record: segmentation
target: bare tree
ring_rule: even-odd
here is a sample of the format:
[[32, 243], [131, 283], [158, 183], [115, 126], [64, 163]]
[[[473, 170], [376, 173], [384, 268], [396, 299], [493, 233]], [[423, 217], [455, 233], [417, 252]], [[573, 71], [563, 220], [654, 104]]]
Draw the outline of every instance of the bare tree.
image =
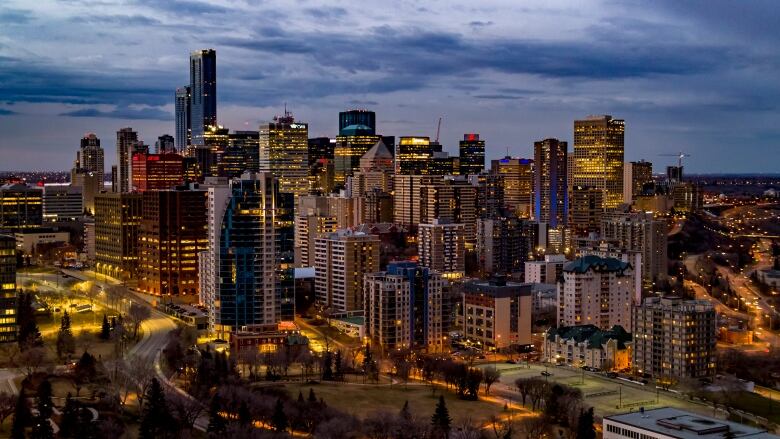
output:
[[502, 419], [498, 416], [492, 415], [489, 420], [489, 425], [490, 429], [493, 433], [496, 439], [501, 439], [511, 437], [514, 430], [513, 423], [508, 420]]
[[529, 416], [521, 419], [519, 426], [521, 431], [526, 439], [541, 439], [549, 437], [549, 425], [543, 416]]
[[483, 439], [482, 430], [469, 418], [465, 418], [459, 425], [455, 427], [450, 435], [450, 438], [455, 439]]
[[138, 331], [143, 320], [148, 319], [151, 315], [151, 310], [146, 306], [133, 302], [130, 307], [128, 314], [128, 316], [133, 326], [133, 337], [136, 338], [138, 337]]
[[25, 374], [27, 378], [30, 378], [42, 365], [46, 357], [46, 350], [42, 347], [33, 347], [23, 351], [16, 356], [16, 364], [19, 371]]
[[139, 411], [143, 410], [144, 398], [149, 388], [152, 384], [152, 380], [156, 377], [156, 373], [152, 363], [139, 357], [132, 357], [128, 364], [128, 369], [127, 371], [131, 378], [136, 391], [139, 407]]
[[6, 392], [0, 392], [0, 431], [2, 431], [2, 424], [4, 423], [5, 419], [15, 412], [15, 408], [17, 403], [17, 397]]
[[179, 426], [179, 430], [187, 432], [191, 431], [195, 422], [204, 410], [203, 405], [197, 400], [187, 395], [184, 395], [176, 391], [171, 391], [166, 393], [166, 401]]
[[500, 379], [501, 373], [495, 366], [490, 366], [485, 368], [483, 372], [483, 379], [485, 386], [485, 393], [489, 395], [490, 387]]
[[4, 343], [0, 345], [0, 359], [2, 359], [4, 365], [12, 366], [16, 364], [16, 357], [19, 355], [20, 351], [19, 345], [16, 343]]

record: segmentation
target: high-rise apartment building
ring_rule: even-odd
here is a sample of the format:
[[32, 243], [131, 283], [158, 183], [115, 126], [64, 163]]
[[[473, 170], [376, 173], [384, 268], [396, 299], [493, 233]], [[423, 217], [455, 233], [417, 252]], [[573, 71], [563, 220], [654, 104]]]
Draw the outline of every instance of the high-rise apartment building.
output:
[[201, 274], [202, 295], [209, 311], [209, 324], [212, 332], [224, 339], [231, 333], [248, 326], [274, 324], [281, 320], [281, 293], [278, 272], [280, 257], [277, 252], [276, 211], [276, 201], [279, 197], [278, 184], [271, 173], [245, 173], [239, 179], [207, 178], [208, 196], [208, 249], [203, 265], [206, 269]]
[[525, 262], [525, 282], [533, 283], [556, 284], [562, 278], [563, 268], [566, 262], [565, 256], [560, 254], [545, 255], [544, 260], [529, 261]]
[[142, 191], [153, 190], [165, 190], [182, 184], [184, 178], [183, 159], [181, 155], [174, 153], [168, 153], [152, 154], [138, 153], [133, 155], [132, 160], [132, 190]]
[[81, 140], [80, 150], [77, 153], [77, 163], [76, 168], [96, 173], [100, 182], [104, 182], [104, 151], [100, 144], [100, 139], [93, 133], [87, 133]]
[[506, 211], [505, 215], [495, 216], [491, 218], [481, 218], [477, 220], [477, 232], [476, 247], [481, 273], [488, 274], [505, 275], [514, 273], [523, 272], [525, 264], [534, 248], [536, 227], [528, 220], [519, 218], [512, 213]]
[[373, 273], [379, 270], [380, 256], [379, 252], [380, 242], [379, 237], [362, 233], [355, 233], [348, 231], [340, 231], [315, 238], [315, 252], [314, 256], [315, 276], [315, 298], [317, 305], [323, 309], [328, 309], [334, 312], [344, 312], [364, 310], [364, 276], [369, 273]]
[[477, 175], [483, 172], [485, 165], [485, 141], [480, 139], [479, 134], [473, 133], [464, 134], [463, 140], [459, 142], [460, 174], [465, 175]]
[[131, 193], [112, 192], [95, 195], [95, 272], [123, 280], [135, 277], [137, 271], [139, 259], [139, 233], [141, 218], [142, 197], [140, 193]]
[[204, 136], [209, 126], [217, 126], [217, 115], [216, 52], [212, 49], [204, 49], [191, 52], [190, 57], [190, 86], [191, 144], [204, 145]]
[[138, 148], [139, 147], [138, 134], [128, 127], [117, 130], [117, 139], [116, 143], [117, 151], [117, 169], [118, 175], [116, 176], [117, 186], [116, 192], [131, 192], [132, 182], [131, 176], [132, 168], [131, 162], [132, 157], [136, 152], [140, 152]]
[[0, 343], [15, 342], [17, 337], [17, 325], [16, 314], [17, 306], [16, 277], [16, 266], [17, 262], [16, 253], [16, 239], [10, 235], [0, 235]]
[[632, 213], [606, 213], [601, 222], [601, 238], [617, 242], [618, 246], [628, 250], [642, 252], [642, 280], [647, 284], [666, 277], [668, 258], [667, 254], [668, 240], [667, 235], [668, 231], [667, 222], [663, 219], [655, 219], [651, 212], [636, 212]]
[[295, 121], [291, 113], [286, 112], [284, 116], [275, 117], [272, 122], [261, 124], [260, 128], [259, 151], [259, 164], [261, 172], [269, 172], [279, 180], [279, 192], [293, 193], [296, 198], [309, 193], [308, 142], [308, 124]]
[[446, 279], [459, 279], [465, 276], [465, 225], [456, 223], [451, 223], [435, 219], [428, 223], [420, 223], [418, 229], [418, 251], [420, 265], [439, 272]]
[[191, 110], [192, 106], [191, 97], [191, 86], [184, 86], [176, 89], [175, 96], [175, 142], [178, 152], [184, 152], [192, 143], [192, 128], [191, 124], [192, 120]]
[[601, 220], [604, 214], [603, 203], [603, 190], [599, 188], [576, 185], [572, 187], [568, 220], [568, 225], [571, 232], [574, 236], [586, 236], [590, 233], [595, 232], [599, 232], [601, 227]]
[[532, 322], [532, 297], [531, 284], [524, 284], [507, 281], [505, 277], [498, 276], [485, 280], [474, 280], [466, 282], [464, 286], [463, 302], [458, 312], [457, 318], [466, 339], [476, 343], [488, 350], [501, 349], [513, 346], [529, 346], [532, 342], [531, 326]]
[[534, 142], [534, 196], [534, 212], [533, 216], [537, 221], [546, 223], [552, 228], [568, 225], [569, 205], [569, 190], [567, 166], [568, 162], [567, 142], [552, 138]]
[[505, 204], [504, 176], [500, 174], [485, 173], [478, 175], [469, 177], [472, 184], [477, 187], [478, 193], [478, 200], [477, 204], [479, 208], [478, 215], [482, 217], [492, 217], [498, 215], [502, 215]]
[[419, 267], [415, 262], [393, 262], [388, 264], [387, 271], [365, 274], [364, 287], [365, 294], [364, 309], [366, 336], [387, 350], [398, 349], [426, 349], [430, 352], [442, 352], [444, 348], [443, 309], [443, 281], [440, 274], [425, 267]]
[[416, 227], [421, 221], [421, 190], [423, 186], [442, 180], [441, 176], [415, 175], [397, 175], [396, 173], [393, 184], [394, 190], [394, 222], [409, 227]]
[[477, 196], [477, 188], [464, 178], [447, 177], [443, 179], [435, 179], [420, 185], [419, 201], [420, 205], [420, 223], [430, 223], [434, 220], [445, 222], [464, 224], [464, 237], [467, 249], [473, 249], [476, 241], [476, 221], [478, 217]]
[[193, 302], [198, 300], [198, 253], [208, 249], [207, 228], [207, 190], [194, 187], [182, 186], [167, 190], [156, 190], [144, 192], [142, 196], [142, 216], [139, 233], [138, 291], [160, 297], [166, 302], [174, 301]]
[[298, 267], [310, 267], [314, 266], [315, 245], [315, 238], [321, 235], [336, 232], [338, 228], [336, 218], [331, 216], [320, 214], [299, 212], [295, 219], [295, 262]]
[[395, 160], [396, 174], [403, 175], [420, 175], [429, 174], [428, 169], [429, 163], [433, 155], [433, 151], [429, 137], [401, 137], [397, 146], [397, 151], [395, 155]]
[[84, 216], [83, 193], [82, 187], [73, 185], [51, 184], [46, 184], [43, 188], [42, 196], [43, 206], [43, 222], [50, 222], [73, 221]]
[[573, 184], [593, 187], [602, 189], [604, 193], [604, 206], [605, 210], [617, 208], [623, 201], [624, 136], [625, 130], [625, 120], [613, 119], [609, 114], [602, 116], [593, 116], [574, 122], [574, 159]]
[[631, 264], [615, 258], [587, 255], [565, 264], [563, 268], [563, 279], [558, 284], [558, 326], [594, 325], [605, 330], [617, 325], [630, 328], [631, 318], [631, 309], [634, 304], [635, 274]]
[[501, 159], [492, 161], [491, 166], [491, 173], [503, 176], [504, 194], [504, 206], [519, 217], [526, 218], [530, 217], [533, 194], [534, 170], [534, 164], [533, 160], [518, 158], [507, 157]]
[[624, 198], [623, 203], [631, 204], [635, 197], [642, 194], [644, 186], [653, 183], [652, 168], [652, 163], [642, 160], [635, 162], [627, 162], [624, 166], [624, 186], [623, 190]]
[[645, 299], [643, 304], [633, 307], [633, 366], [639, 374], [647, 373], [660, 380], [679, 381], [680, 379], [705, 377], [715, 375], [716, 368], [717, 316], [712, 304], [706, 300], [684, 300], [672, 297], [666, 298], [653, 297]]
[[0, 186], [0, 230], [10, 231], [11, 232], [40, 227], [43, 222], [43, 200], [41, 188], [28, 186], [22, 183], [9, 183], [4, 185]]

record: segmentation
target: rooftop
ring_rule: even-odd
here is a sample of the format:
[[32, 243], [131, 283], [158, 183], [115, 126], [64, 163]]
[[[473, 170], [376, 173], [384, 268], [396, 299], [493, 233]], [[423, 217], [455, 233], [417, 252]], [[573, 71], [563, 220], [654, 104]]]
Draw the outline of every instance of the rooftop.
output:
[[594, 255], [587, 255], [564, 265], [563, 270], [565, 272], [585, 273], [590, 270], [593, 270], [597, 272], [621, 272], [631, 267], [631, 264], [612, 257], [606, 257], [606, 258]]
[[729, 421], [712, 418], [669, 407], [654, 409], [604, 417], [604, 424], [608, 422], [626, 425], [680, 439], [719, 439], [724, 437], [724, 433], [728, 431], [732, 432], [735, 438], [760, 439], [780, 439], [780, 436], [769, 433], [766, 430]]
[[622, 326], [616, 325], [608, 330], [601, 330], [597, 327], [593, 325], [580, 325], [576, 326], [566, 326], [558, 328], [551, 328], [546, 335], [549, 340], [554, 340], [556, 335], [565, 340], [573, 339], [577, 344], [587, 340], [589, 348], [597, 348], [602, 346], [609, 340], [613, 339], [617, 341], [620, 349], [624, 348], [626, 343], [632, 340], [632, 335], [625, 330]]

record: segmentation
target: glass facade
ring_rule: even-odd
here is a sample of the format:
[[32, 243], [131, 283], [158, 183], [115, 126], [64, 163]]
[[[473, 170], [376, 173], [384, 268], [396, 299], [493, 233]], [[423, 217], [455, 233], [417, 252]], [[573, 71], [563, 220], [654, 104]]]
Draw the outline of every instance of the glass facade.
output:
[[479, 139], [479, 134], [471, 133], [464, 135], [464, 139], [459, 142], [460, 168], [460, 173], [464, 175], [476, 175], [481, 173], [485, 167], [485, 141]]
[[429, 173], [429, 163], [433, 155], [429, 137], [400, 137], [396, 157], [396, 174], [411, 175], [424, 175]]
[[548, 223], [551, 228], [567, 225], [569, 204], [567, 162], [567, 143], [556, 139], [546, 139], [534, 143], [534, 157], [535, 161], [534, 176], [534, 217], [537, 221]]
[[593, 187], [602, 189], [604, 193], [604, 210], [617, 208], [623, 201], [624, 146], [625, 120], [613, 119], [610, 115], [588, 117], [584, 120], [578, 120], [574, 122], [574, 157], [573, 184]]
[[190, 56], [190, 81], [191, 103], [191, 132], [192, 144], [204, 145], [204, 136], [209, 126], [217, 126], [217, 98], [216, 75], [216, 51], [211, 49], [193, 51]]

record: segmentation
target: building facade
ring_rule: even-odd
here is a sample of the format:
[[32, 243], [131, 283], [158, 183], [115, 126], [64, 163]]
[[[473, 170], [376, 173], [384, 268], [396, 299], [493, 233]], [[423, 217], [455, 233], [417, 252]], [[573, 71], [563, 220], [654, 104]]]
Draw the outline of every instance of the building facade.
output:
[[28, 186], [22, 183], [10, 183], [0, 186], [0, 230], [10, 231], [11, 232], [40, 227], [43, 223], [43, 200], [42, 191], [40, 188]]
[[604, 191], [604, 210], [617, 208], [623, 201], [624, 145], [625, 121], [613, 118], [609, 115], [591, 116], [583, 120], [575, 120], [574, 125], [574, 157], [573, 184], [598, 188]]
[[184, 178], [183, 159], [181, 155], [174, 153], [146, 154], [139, 153], [132, 156], [132, 189], [137, 191], [160, 190], [166, 190], [182, 184]]
[[571, 232], [574, 236], [588, 236], [588, 233], [599, 232], [601, 228], [601, 221], [604, 214], [603, 202], [604, 191], [600, 188], [577, 185], [572, 187], [571, 194], [568, 225]]
[[531, 215], [531, 209], [533, 196], [534, 178], [534, 160], [519, 158], [513, 158], [508, 156], [501, 159], [491, 161], [491, 173], [503, 176], [503, 181], [504, 207], [522, 218], [529, 218]]
[[279, 180], [279, 192], [293, 193], [296, 198], [309, 193], [308, 142], [308, 124], [295, 121], [291, 113], [287, 113], [283, 116], [277, 117], [272, 122], [260, 125], [259, 156], [259, 166], [261, 172], [270, 172]]
[[645, 185], [653, 183], [652, 167], [652, 163], [642, 160], [625, 163], [624, 172], [624, 198], [623, 202], [630, 205], [636, 197], [642, 194]]
[[130, 192], [132, 185], [132, 177], [131, 179], [132, 165], [131, 163], [133, 155], [137, 152], [145, 152], [139, 150], [140, 144], [138, 138], [138, 134], [129, 127], [120, 129], [117, 133], [116, 148], [117, 146], [117, 175], [113, 176], [116, 181], [116, 187], [115, 192]]
[[204, 145], [204, 136], [208, 128], [217, 125], [217, 87], [216, 52], [212, 49], [204, 49], [190, 52], [190, 122], [191, 144]]
[[534, 193], [533, 200], [534, 218], [538, 221], [547, 223], [553, 228], [568, 224], [569, 201], [568, 188], [568, 143], [552, 138], [534, 142], [534, 160], [533, 183]]
[[84, 209], [83, 188], [79, 186], [67, 185], [58, 185], [48, 184], [43, 187], [42, 197], [43, 207], [43, 222], [75, 221], [84, 215]]
[[17, 338], [17, 324], [16, 315], [17, 307], [16, 274], [17, 261], [16, 252], [16, 242], [13, 236], [7, 235], [0, 235], [0, 343], [14, 342]]
[[175, 144], [178, 152], [184, 152], [192, 142], [191, 120], [192, 122], [191, 107], [191, 87], [188, 85], [176, 89], [175, 96]]
[[137, 271], [139, 259], [139, 232], [142, 214], [142, 197], [140, 193], [126, 193], [113, 192], [98, 194], [95, 198], [95, 272], [113, 277], [120, 280], [124, 280], [135, 277]]
[[526, 346], [532, 343], [531, 325], [532, 321], [532, 300], [531, 285], [509, 282], [503, 277], [495, 277], [488, 280], [474, 280], [464, 283], [463, 302], [458, 313], [458, 322], [463, 330], [464, 337], [486, 350], [502, 349], [511, 346]]
[[561, 254], [545, 255], [544, 260], [527, 261], [524, 266], [525, 270], [525, 282], [533, 283], [556, 284], [562, 278], [563, 268], [566, 262], [565, 256]]
[[403, 175], [423, 175], [428, 174], [429, 163], [433, 155], [433, 151], [429, 137], [401, 137], [399, 140], [395, 157], [396, 174]]
[[467, 133], [459, 143], [460, 173], [464, 175], [477, 175], [483, 172], [485, 167], [485, 141], [480, 139], [479, 133]]
[[364, 275], [379, 271], [380, 263], [380, 242], [379, 237], [362, 233], [355, 233], [347, 231], [341, 231], [324, 235], [315, 239], [314, 265], [315, 269], [315, 301], [320, 308], [330, 310], [334, 312], [348, 312], [364, 309]]
[[513, 273], [522, 272], [528, 259], [534, 248], [534, 228], [531, 222], [511, 214], [489, 218], [480, 218], [477, 222], [477, 230], [476, 249], [481, 272], [487, 274], [507, 275]]
[[104, 182], [104, 151], [100, 144], [100, 139], [93, 133], [87, 133], [81, 140], [80, 149], [77, 153], [77, 168], [97, 174], [100, 182]]
[[429, 223], [420, 223], [418, 229], [418, 252], [420, 264], [440, 273], [446, 279], [459, 279], [465, 276], [465, 228], [463, 224], [446, 222], [435, 219]]
[[608, 330], [603, 330], [593, 325], [582, 325], [551, 328], [545, 333], [542, 349], [542, 361], [558, 364], [564, 364], [576, 367], [587, 367], [601, 371], [621, 371], [631, 368], [631, 351], [632, 335], [621, 326], [615, 326]]
[[646, 212], [636, 212], [632, 213], [611, 213], [604, 216], [601, 223], [601, 238], [615, 242], [618, 246], [628, 250], [642, 252], [642, 278], [646, 285], [666, 277], [668, 260], [667, 250], [668, 246], [668, 227], [665, 219], [655, 219], [652, 213]]

